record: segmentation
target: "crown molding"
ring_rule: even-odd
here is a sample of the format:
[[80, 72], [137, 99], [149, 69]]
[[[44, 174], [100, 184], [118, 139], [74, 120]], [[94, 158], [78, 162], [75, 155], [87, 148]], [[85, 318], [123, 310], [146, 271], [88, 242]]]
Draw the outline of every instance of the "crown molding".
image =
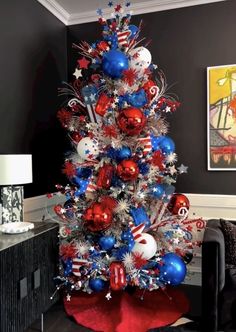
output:
[[63, 23], [68, 26], [70, 15], [56, 0], [36, 0], [47, 9], [56, 17]]
[[[147, 1], [140, 1], [142, 2], [132, 4], [131, 7], [132, 15], [136, 15], [154, 12], [167, 10], [198, 5], [213, 3], [218, 2], [227, 1], [225, 0], [151, 0]], [[72, 25], [85, 23], [97, 21], [98, 17], [95, 10], [78, 13], [69, 14], [62, 6], [58, 4], [56, 0], [36, 0], [44, 6], [54, 15], [66, 25]], [[106, 8], [102, 10], [105, 18], [109, 18], [111, 13], [111, 9]]]

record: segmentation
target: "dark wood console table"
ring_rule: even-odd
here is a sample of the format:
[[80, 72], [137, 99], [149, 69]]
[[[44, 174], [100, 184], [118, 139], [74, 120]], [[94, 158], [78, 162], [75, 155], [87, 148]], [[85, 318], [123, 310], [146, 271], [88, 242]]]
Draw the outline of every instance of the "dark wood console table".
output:
[[55, 285], [53, 279], [58, 273], [57, 269], [58, 255], [58, 224], [49, 222], [37, 222], [33, 230], [21, 234], [13, 235], [8, 235], [0, 232], [0, 332], [22, 332], [30, 326], [44, 312], [48, 310], [50, 306], [56, 302], [57, 296], [53, 300], [49, 299], [55, 290]]

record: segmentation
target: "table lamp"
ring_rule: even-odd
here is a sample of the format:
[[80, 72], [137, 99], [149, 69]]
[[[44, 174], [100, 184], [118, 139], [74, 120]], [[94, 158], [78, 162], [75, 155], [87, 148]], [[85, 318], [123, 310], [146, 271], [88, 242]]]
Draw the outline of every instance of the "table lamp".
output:
[[24, 197], [23, 192], [23, 188], [22, 184], [32, 183], [32, 155], [28, 154], [2, 154], [0, 157], [0, 189], [1, 215], [1, 219], [0, 223], [6, 223], [10, 222], [23, 221], [23, 201]]

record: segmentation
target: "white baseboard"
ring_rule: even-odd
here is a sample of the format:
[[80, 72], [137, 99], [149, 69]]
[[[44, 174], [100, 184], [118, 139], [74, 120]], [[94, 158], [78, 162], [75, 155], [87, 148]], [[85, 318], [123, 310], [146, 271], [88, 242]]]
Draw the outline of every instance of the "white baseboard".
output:
[[[190, 208], [189, 217], [201, 217], [206, 220], [213, 218], [224, 218], [230, 220], [236, 220], [236, 195], [222, 195], [200, 194], [193, 194], [189, 193], [185, 195], [190, 199]], [[24, 200], [24, 217], [25, 221], [29, 221], [56, 220], [53, 208], [55, 205], [65, 201], [64, 196], [55, 196], [52, 198], [48, 199], [46, 195], [39, 196], [28, 198]], [[201, 286], [201, 250], [199, 250], [193, 260], [188, 266], [189, 273], [185, 281], [186, 284]]]

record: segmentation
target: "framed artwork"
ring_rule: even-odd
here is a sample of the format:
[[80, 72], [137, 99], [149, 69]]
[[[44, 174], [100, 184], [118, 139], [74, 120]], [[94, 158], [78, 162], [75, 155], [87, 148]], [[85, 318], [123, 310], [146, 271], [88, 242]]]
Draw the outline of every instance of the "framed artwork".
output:
[[207, 67], [207, 87], [208, 91], [207, 96], [207, 115], [208, 137], [208, 170], [213, 170], [217, 171], [220, 170], [229, 171], [236, 170], [236, 64], [234, 65], [227, 65], [211, 67]]

